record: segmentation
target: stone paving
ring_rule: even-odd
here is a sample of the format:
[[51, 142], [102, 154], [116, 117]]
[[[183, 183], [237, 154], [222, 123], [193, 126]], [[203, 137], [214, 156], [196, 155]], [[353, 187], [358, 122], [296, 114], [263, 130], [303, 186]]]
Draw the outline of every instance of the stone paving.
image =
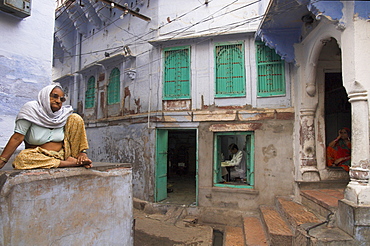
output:
[[135, 209], [134, 210], [135, 227], [134, 238], [134, 246], [180, 246], [184, 245], [191, 246], [212, 246], [213, 229], [209, 226], [201, 225], [197, 224], [194, 218], [176, 219], [176, 216], [171, 216], [163, 214], [148, 214], [141, 210]]

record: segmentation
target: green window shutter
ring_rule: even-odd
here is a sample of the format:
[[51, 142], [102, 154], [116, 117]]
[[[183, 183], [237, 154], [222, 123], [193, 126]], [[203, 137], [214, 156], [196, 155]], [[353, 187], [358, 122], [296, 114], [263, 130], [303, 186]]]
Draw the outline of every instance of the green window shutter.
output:
[[120, 71], [118, 68], [114, 68], [111, 72], [110, 74], [108, 88], [108, 97], [107, 102], [108, 100], [108, 105], [109, 105], [121, 102], [120, 101]]
[[183, 99], [190, 99], [190, 47], [178, 47], [176, 48], [170, 48], [164, 50], [164, 85], [163, 98], [164, 100]]
[[231, 45], [217, 45], [215, 51], [215, 61], [216, 87], [215, 91], [216, 97], [232, 97], [245, 96], [246, 91], [245, 88], [245, 78], [244, 55], [244, 50], [242, 44], [233, 44]]
[[264, 43], [258, 42], [256, 45], [256, 58], [257, 62], [258, 84], [258, 91], [257, 95], [263, 97], [273, 96], [280, 95], [285, 95], [286, 91], [285, 83], [284, 62], [278, 54], [274, 50], [267, 47]]
[[93, 76], [91, 76], [88, 81], [87, 84], [87, 89], [85, 93], [85, 108], [93, 108], [95, 103], [95, 77]]

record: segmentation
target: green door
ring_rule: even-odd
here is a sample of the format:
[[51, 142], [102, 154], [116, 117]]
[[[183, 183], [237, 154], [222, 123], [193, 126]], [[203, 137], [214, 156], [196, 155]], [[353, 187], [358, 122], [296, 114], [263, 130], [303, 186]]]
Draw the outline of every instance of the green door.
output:
[[163, 200], [167, 198], [167, 161], [168, 139], [168, 130], [161, 129], [157, 129], [156, 158], [156, 184], [155, 201], [157, 202]]

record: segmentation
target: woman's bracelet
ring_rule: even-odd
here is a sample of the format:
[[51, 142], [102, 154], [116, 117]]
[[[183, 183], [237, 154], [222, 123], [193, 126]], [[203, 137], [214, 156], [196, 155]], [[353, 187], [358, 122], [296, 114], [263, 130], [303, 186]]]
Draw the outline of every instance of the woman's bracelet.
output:
[[4, 161], [6, 164], [8, 161], [8, 159], [1, 156], [0, 155], [0, 160]]

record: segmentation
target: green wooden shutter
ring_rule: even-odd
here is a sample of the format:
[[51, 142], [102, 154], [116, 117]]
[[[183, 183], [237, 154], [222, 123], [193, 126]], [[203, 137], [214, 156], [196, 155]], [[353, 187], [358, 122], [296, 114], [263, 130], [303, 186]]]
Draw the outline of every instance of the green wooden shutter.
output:
[[245, 79], [244, 56], [243, 44], [235, 44], [227, 45], [217, 45], [215, 51], [216, 82], [216, 97], [228, 97], [245, 96]]
[[183, 99], [190, 99], [190, 47], [178, 47], [174, 48], [165, 49], [164, 54], [164, 85], [163, 98], [164, 100]]
[[121, 102], [120, 101], [120, 71], [118, 68], [114, 68], [111, 72], [110, 74], [108, 88], [108, 105], [109, 105]]
[[258, 84], [258, 91], [257, 95], [263, 97], [273, 96], [280, 95], [285, 95], [285, 83], [284, 62], [278, 54], [274, 50], [267, 47], [264, 43], [258, 42], [256, 45], [256, 58], [257, 62]]
[[95, 77], [93, 76], [91, 76], [88, 81], [87, 84], [87, 89], [85, 95], [85, 108], [93, 108], [95, 103]]

